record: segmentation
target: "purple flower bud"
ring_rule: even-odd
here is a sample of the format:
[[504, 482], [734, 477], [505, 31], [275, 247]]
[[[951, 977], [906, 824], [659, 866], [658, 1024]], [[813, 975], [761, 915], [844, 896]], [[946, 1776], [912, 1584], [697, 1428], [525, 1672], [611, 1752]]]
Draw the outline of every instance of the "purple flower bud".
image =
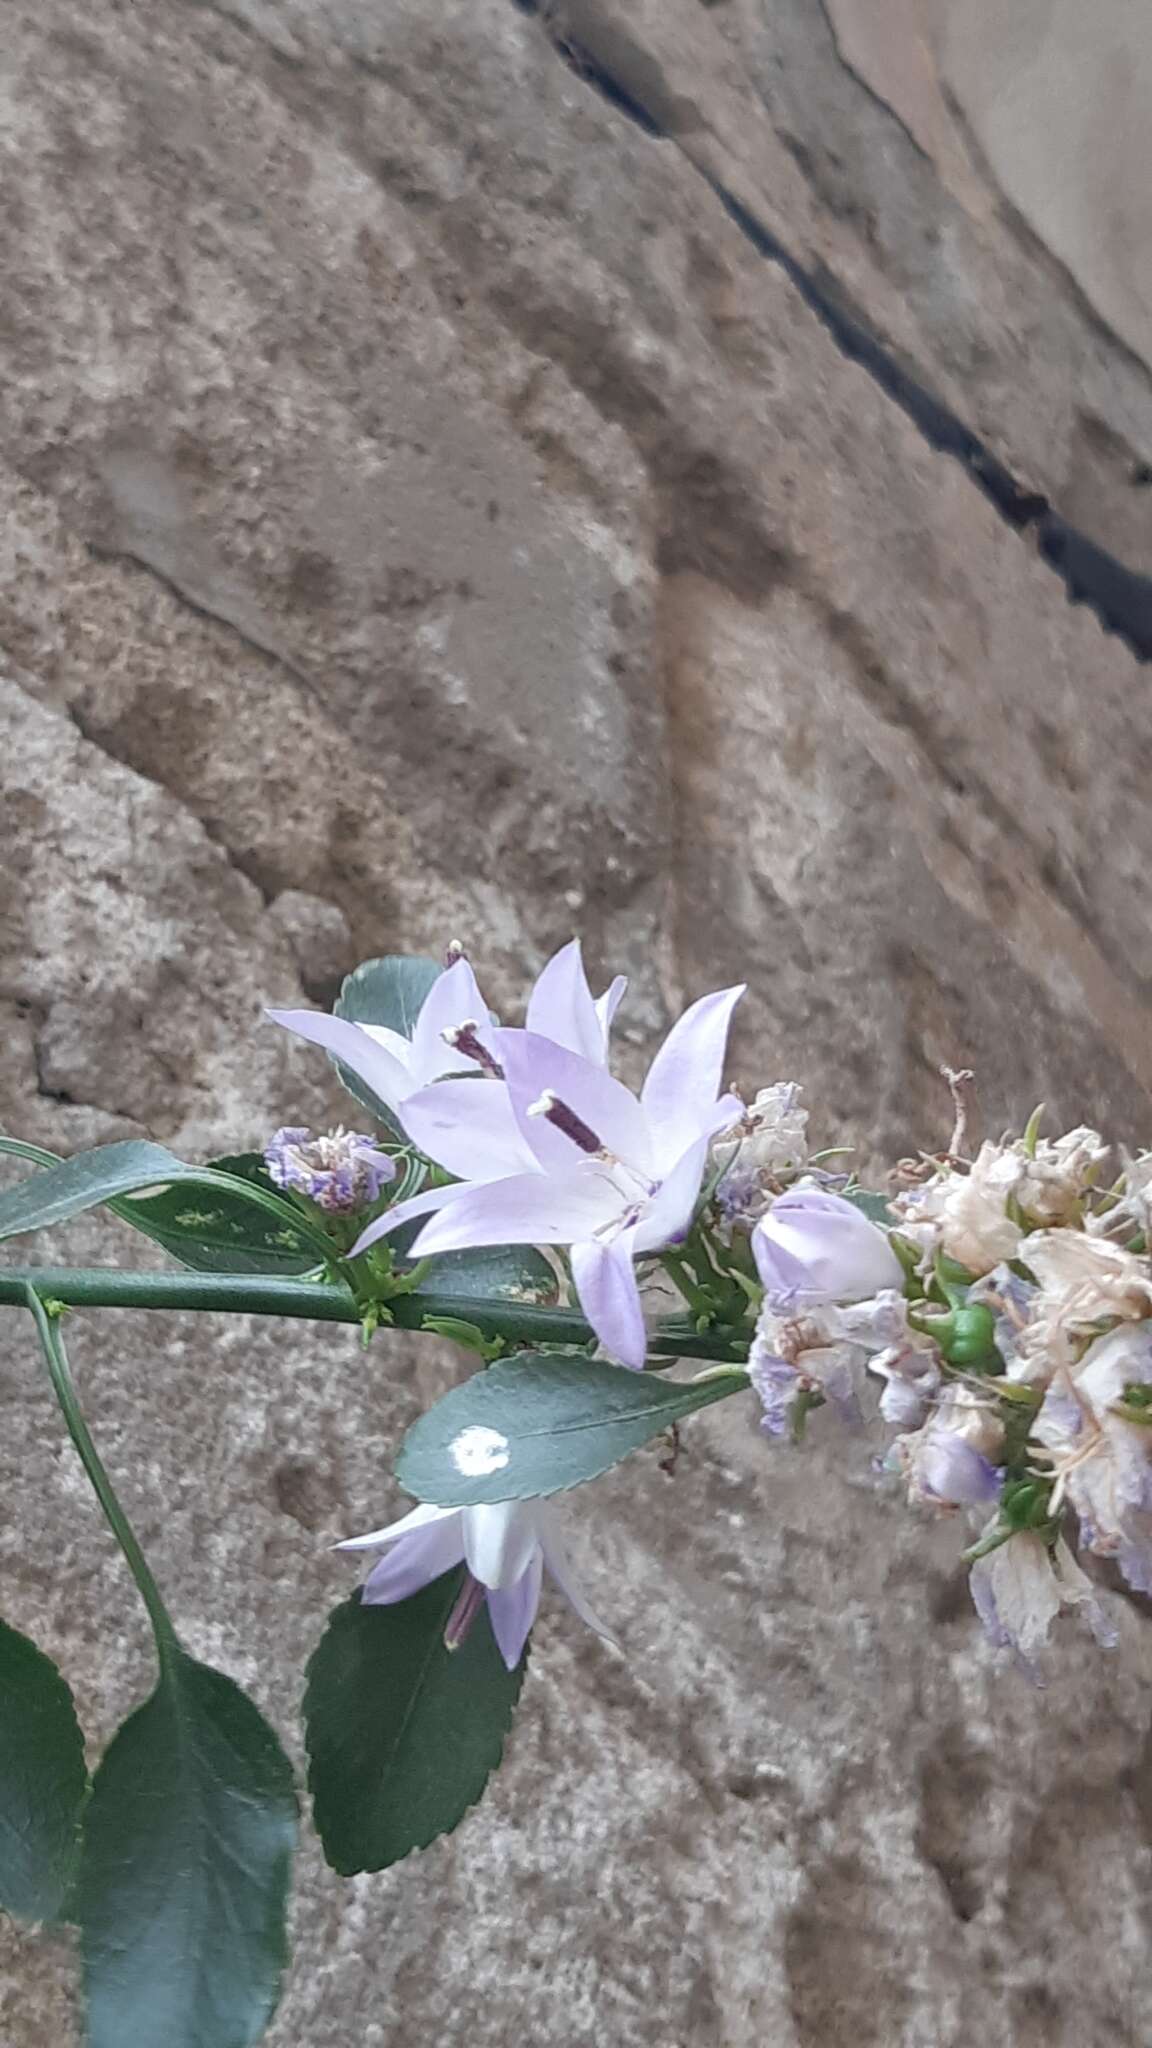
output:
[[285, 1127], [275, 1133], [263, 1156], [270, 1177], [279, 1188], [305, 1195], [319, 1207], [332, 1214], [346, 1214], [368, 1207], [377, 1200], [382, 1188], [396, 1177], [396, 1165], [388, 1155], [378, 1151], [372, 1138], [342, 1131], [315, 1137], [305, 1128]]
[[847, 1199], [815, 1187], [798, 1186], [781, 1194], [753, 1231], [752, 1246], [768, 1300], [775, 1308], [805, 1308], [838, 1301], [859, 1300], [887, 1288], [903, 1288], [904, 1274], [885, 1233]]

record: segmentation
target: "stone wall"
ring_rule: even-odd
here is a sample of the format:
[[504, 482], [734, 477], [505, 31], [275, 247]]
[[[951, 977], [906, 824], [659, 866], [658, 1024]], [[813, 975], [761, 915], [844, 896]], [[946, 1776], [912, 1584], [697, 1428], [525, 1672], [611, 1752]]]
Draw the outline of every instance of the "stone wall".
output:
[[[993, 1126], [1035, 1104], [1146, 1137], [1152, 1084], [1149, 765], [1144, 574], [1152, 570], [1152, 398], [1138, 263], [1121, 304], [1059, 228], [1111, 203], [1069, 150], [1061, 206], [1040, 205], [1026, 91], [1005, 130], [966, 55], [988, 10], [935, 0], [556, 0], [530, 13], [505, 0], [9, 0], [1, 62], [0, 838], [0, 1126], [64, 1150], [142, 1132], [205, 1154], [341, 1108], [318, 1058], [259, 1025], [263, 1002], [325, 1001], [358, 957], [464, 937], [503, 1010], [550, 949], [579, 927], [596, 964], [632, 975], [625, 1055], [634, 1062], [684, 997], [747, 976], [738, 1075], [804, 1081], [822, 1133], [888, 1156], [943, 1130], [939, 1062], [974, 1063]], [[272, 2048], [552, 2042], [556, 2048], [969, 2048], [1123, 2048], [1146, 2034], [1148, 1622], [1110, 1593], [1121, 1646], [1109, 1659], [1074, 1639], [1041, 1693], [981, 1646], [955, 1566], [956, 1532], [917, 1524], [872, 1474], [869, 1443], [824, 1435], [803, 1457], [771, 1451], [728, 1410], [699, 1421], [674, 1481], [642, 1457], [582, 1498], [576, 1540], [629, 1648], [623, 1661], [550, 1612], [505, 1773], [458, 1835], [387, 1876], [344, 1883], [302, 1857], [297, 1956]], [[194, 1649], [236, 1673], [291, 1739], [303, 1661], [350, 1574], [325, 1546], [399, 1504], [387, 1467], [398, 1430], [464, 1367], [446, 1346], [379, 1340], [365, 1363], [347, 1335], [98, 1315], [73, 1337], [93, 1423]], [[0, 1362], [5, 1411], [4, 1611], [60, 1658], [98, 1735], [146, 1688], [148, 1646], [14, 1317]], [[4, 1929], [0, 2037], [13, 2048], [73, 2043], [71, 1954]], [[1017, 7], [1012, 78], [1029, 77], [1075, 10]], [[113, 1226], [77, 1225], [64, 1242], [75, 1259], [128, 1254]], [[1105, 120], [1116, 62], [1082, 73], [1084, 129]], [[1069, 601], [1067, 525], [1100, 553], [1070, 579], [1105, 615]], [[1147, 265], [1147, 213], [1126, 187], [1125, 241]]]

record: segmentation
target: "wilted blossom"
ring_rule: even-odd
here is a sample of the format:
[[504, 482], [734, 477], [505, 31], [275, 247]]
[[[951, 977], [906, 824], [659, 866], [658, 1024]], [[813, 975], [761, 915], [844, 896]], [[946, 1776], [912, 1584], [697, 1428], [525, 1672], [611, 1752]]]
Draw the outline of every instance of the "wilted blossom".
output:
[[1022, 1277], [1006, 1264], [995, 1268], [972, 1286], [967, 1296], [969, 1304], [986, 1306], [994, 1317], [994, 1344], [1010, 1378], [1023, 1380], [1029, 1376], [1025, 1340], [1034, 1301], [1038, 1292], [1035, 1283]]
[[1152, 1316], [1152, 1283], [1146, 1262], [1122, 1246], [1073, 1228], [1061, 1228], [1028, 1236], [1024, 1257], [1039, 1287], [1031, 1303], [1031, 1322], [1018, 1341], [1019, 1377], [1046, 1384], [1058, 1370], [1076, 1366], [1087, 1341], [1114, 1320], [1136, 1321]]
[[949, 1388], [919, 1432], [898, 1439], [894, 1451], [907, 1480], [911, 1498], [942, 1507], [955, 1508], [989, 1504], [998, 1498], [1003, 1478], [997, 1462], [1004, 1445], [1004, 1429], [993, 1404], [965, 1385], [955, 1385]]
[[[842, 1420], [855, 1424], [861, 1418], [858, 1388], [862, 1367], [896, 1372], [890, 1361], [911, 1355], [913, 1339], [907, 1325], [906, 1304], [894, 1290], [886, 1290], [871, 1299], [845, 1306], [826, 1305], [792, 1313], [776, 1311], [767, 1299], [761, 1308], [748, 1362], [749, 1375], [763, 1407], [763, 1427], [770, 1436], [789, 1433], [796, 1405], [802, 1394], [820, 1395], [838, 1409]], [[921, 1352], [925, 1370], [932, 1375], [933, 1392], [939, 1378], [931, 1353]]]
[[462, 1562], [467, 1566], [463, 1587], [446, 1627], [445, 1640], [451, 1650], [459, 1646], [482, 1607], [486, 1604], [494, 1636], [508, 1670], [515, 1670], [535, 1620], [545, 1567], [583, 1621], [609, 1641], [614, 1639], [589, 1604], [573, 1574], [555, 1510], [548, 1502], [537, 1499], [451, 1509], [422, 1504], [389, 1526], [336, 1546], [345, 1550], [383, 1549], [386, 1553], [365, 1579], [360, 1597], [367, 1604], [393, 1604], [406, 1599]]
[[1041, 1534], [1022, 1529], [973, 1562], [969, 1576], [973, 1601], [988, 1638], [995, 1647], [1011, 1647], [1028, 1660], [1043, 1647], [1054, 1619], [1063, 1607], [1084, 1607], [1089, 1624], [1100, 1643], [1109, 1644], [1114, 1640], [1100, 1612], [1093, 1587], [1061, 1537], [1051, 1544]]
[[305, 1128], [286, 1127], [276, 1131], [263, 1156], [270, 1177], [278, 1187], [307, 1196], [322, 1209], [332, 1214], [348, 1214], [372, 1205], [379, 1197], [382, 1189], [396, 1177], [397, 1168], [392, 1158], [378, 1150], [373, 1138], [341, 1130], [317, 1137]]
[[412, 1142], [460, 1180], [401, 1203], [362, 1234], [357, 1253], [403, 1221], [438, 1210], [411, 1246], [414, 1257], [501, 1244], [568, 1245], [575, 1288], [585, 1315], [609, 1353], [638, 1370], [647, 1356], [647, 1338], [633, 1260], [677, 1241], [691, 1225], [711, 1136], [718, 1126], [731, 1123], [736, 1099], [719, 1095], [730, 1018], [742, 987], [702, 997], [674, 1025], [650, 1066], [639, 1098], [595, 1063], [531, 1030], [500, 1030], [492, 1035], [502, 1077], [499, 1082], [444, 1082], [402, 1105], [402, 1118]]
[[1120, 1326], [1094, 1342], [1069, 1374], [1064, 1372], [1048, 1392], [1034, 1426], [1034, 1436], [1044, 1448], [1044, 1468], [1055, 1480], [1053, 1504], [1066, 1497], [1078, 1516], [1081, 1547], [1115, 1559], [1124, 1578], [1135, 1590], [1152, 1594], [1152, 1431], [1146, 1423], [1129, 1419], [1144, 1410], [1135, 1406], [1131, 1391], [1152, 1386], [1152, 1328], [1143, 1324]]
[[1084, 1194], [1094, 1183], [1110, 1149], [1095, 1130], [1082, 1125], [1054, 1140], [1039, 1139], [1029, 1156], [1020, 1143], [1014, 1148], [1022, 1158], [1023, 1169], [1015, 1191], [1016, 1199], [1032, 1225], [1043, 1227], [1061, 1225], [1077, 1218]]
[[897, 1195], [893, 1201], [901, 1235], [920, 1247], [926, 1268], [939, 1250], [977, 1276], [1016, 1256], [1022, 1235], [1021, 1226], [1008, 1215], [1006, 1204], [1020, 1187], [1026, 1162], [1013, 1147], [985, 1143], [967, 1172], [950, 1167], [924, 1185]]
[[712, 1197], [721, 1229], [730, 1232], [733, 1227], [751, 1228], [769, 1205], [780, 1175], [797, 1172], [806, 1163], [808, 1111], [800, 1105], [800, 1090], [796, 1083], [780, 1082], [760, 1090], [735, 1125], [715, 1138], [711, 1157], [721, 1172]]
[[768, 1303], [779, 1310], [795, 1310], [875, 1296], [881, 1289], [900, 1289], [905, 1275], [884, 1231], [870, 1220], [850, 1200], [816, 1186], [800, 1184], [777, 1197], [752, 1234], [752, 1249]]

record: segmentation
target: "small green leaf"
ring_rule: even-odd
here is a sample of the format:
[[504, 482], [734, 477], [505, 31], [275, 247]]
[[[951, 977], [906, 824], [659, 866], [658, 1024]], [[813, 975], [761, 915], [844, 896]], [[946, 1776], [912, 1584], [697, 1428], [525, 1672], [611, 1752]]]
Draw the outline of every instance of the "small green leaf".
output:
[[844, 1196], [871, 1221], [882, 1226], [889, 1226], [894, 1222], [888, 1198], [884, 1194], [859, 1187], [844, 1189]]
[[87, 1210], [151, 1188], [202, 1188], [264, 1212], [314, 1246], [314, 1265], [332, 1251], [328, 1239], [272, 1188], [207, 1167], [188, 1166], [163, 1147], [147, 1141], [129, 1140], [98, 1147], [49, 1166], [0, 1195], [0, 1240], [64, 1222]]
[[337, 1608], [310, 1662], [304, 1710], [315, 1824], [330, 1865], [343, 1875], [382, 1870], [454, 1828], [481, 1796], [498, 1763], [524, 1677], [526, 1657], [509, 1673], [495, 1643], [486, 1611], [480, 1612], [460, 1646], [450, 1653], [444, 1645], [445, 1629], [465, 1577], [458, 1567], [406, 1600], [390, 1606], [362, 1604], [358, 1594]]
[[53, 1662], [33, 1642], [10, 1626], [0, 1621], [0, 1909], [33, 1921], [49, 1921], [58, 1917], [74, 1875], [80, 1842], [80, 1817], [88, 1786], [82, 1736], [69, 1687]]
[[[298, 1275], [316, 1269], [318, 1252], [292, 1224], [272, 1218], [245, 1195], [227, 1188], [199, 1191], [176, 1184], [151, 1193], [124, 1197], [111, 1205], [119, 1218], [155, 1241], [191, 1271]], [[272, 1187], [260, 1153], [251, 1153], [210, 1161], [211, 1170], [268, 1190]]]
[[521, 1353], [494, 1366], [454, 1389], [417, 1421], [405, 1437], [396, 1465], [397, 1478], [418, 1500], [451, 1506], [536, 1497], [577, 1485], [596, 1476], [678, 1420], [748, 1386], [744, 1369], [721, 1367], [697, 1382], [658, 1380], [597, 1360], [563, 1354]]
[[81, 1932], [88, 2011], [88, 2048], [246, 2048], [260, 2038], [276, 2003], [286, 1956], [285, 1914], [297, 1810], [290, 1766], [274, 1734], [254, 1705], [231, 1679], [176, 1650], [163, 1658], [159, 1686], [119, 1729], [98, 1769], [86, 1818], [80, 1873], [72, 1904]]
[[[438, 961], [425, 956], [388, 956], [363, 962], [344, 980], [333, 1014], [353, 1022], [387, 1027], [410, 1039], [421, 1007], [431, 988], [444, 970]], [[398, 1130], [393, 1113], [360, 1077], [339, 1062], [333, 1061], [343, 1085], [389, 1129]]]

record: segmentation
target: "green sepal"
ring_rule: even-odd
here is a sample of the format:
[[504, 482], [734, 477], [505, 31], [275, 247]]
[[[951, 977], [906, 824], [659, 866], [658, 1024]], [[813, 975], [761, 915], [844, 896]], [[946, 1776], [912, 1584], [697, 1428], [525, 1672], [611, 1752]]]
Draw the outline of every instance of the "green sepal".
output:
[[36, 1922], [58, 1919], [74, 1877], [79, 1853], [81, 1816], [89, 1787], [83, 1739], [69, 1687], [53, 1661], [22, 1633], [0, 1620], [0, 1910]]
[[692, 1383], [657, 1379], [581, 1355], [527, 1351], [508, 1358], [449, 1392], [410, 1428], [397, 1458], [396, 1473], [401, 1484], [420, 1501], [456, 1506], [546, 1495], [590, 1480], [682, 1418], [749, 1386], [742, 1367], [719, 1366]]
[[358, 1593], [335, 1610], [308, 1667], [304, 1713], [314, 1822], [329, 1864], [343, 1875], [382, 1870], [454, 1829], [480, 1797], [499, 1763], [526, 1669], [527, 1651], [513, 1672], [508, 1671], [494, 1639], [486, 1609], [482, 1609], [457, 1649], [447, 1650], [444, 1632], [466, 1577], [459, 1566], [405, 1600], [391, 1605], [364, 1604]]

